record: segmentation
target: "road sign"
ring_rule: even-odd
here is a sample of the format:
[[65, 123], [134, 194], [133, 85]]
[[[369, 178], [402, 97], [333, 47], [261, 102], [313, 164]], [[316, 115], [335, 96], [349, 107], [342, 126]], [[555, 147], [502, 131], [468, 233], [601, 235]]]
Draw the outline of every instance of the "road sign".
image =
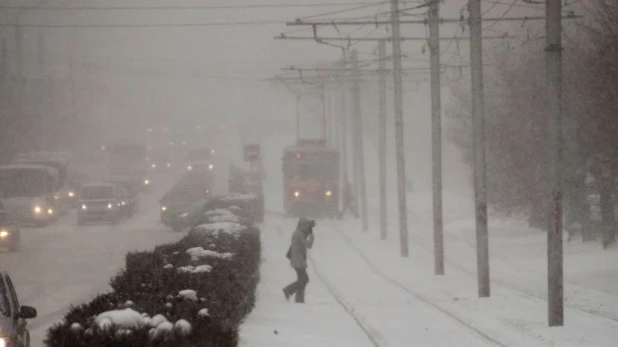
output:
[[248, 145], [244, 145], [244, 157], [245, 161], [250, 162], [259, 161], [260, 159], [261, 154], [260, 145], [258, 144], [246, 144]]

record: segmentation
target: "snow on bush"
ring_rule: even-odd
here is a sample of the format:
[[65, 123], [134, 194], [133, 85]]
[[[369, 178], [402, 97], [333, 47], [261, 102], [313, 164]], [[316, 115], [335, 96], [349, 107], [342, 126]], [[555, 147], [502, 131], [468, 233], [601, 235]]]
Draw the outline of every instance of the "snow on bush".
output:
[[197, 301], [198, 299], [197, 294], [195, 290], [187, 289], [185, 290], [181, 290], [178, 294], [179, 297], [194, 301]]
[[195, 231], [200, 232], [205, 232], [210, 233], [216, 236], [220, 233], [226, 233], [235, 235], [247, 229], [244, 225], [238, 223], [226, 222], [220, 222], [216, 223], [203, 224], [195, 227]]
[[191, 332], [192, 327], [190, 323], [186, 320], [184, 319], [179, 319], [174, 325], [174, 327], [178, 333], [182, 336], [188, 336]]
[[209, 211], [204, 214], [211, 223], [222, 222], [227, 222], [240, 223], [240, 219], [229, 210], [225, 209], [214, 209], [216, 210]]
[[107, 311], [100, 314], [96, 317], [95, 322], [101, 330], [106, 330], [113, 327], [128, 329], [135, 329], [139, 328], [144, 325], [144, 317], [138, 312], [130, 308], [128, 308], [121, 310], [117, 310]]
[[174, 267], [172, 264], [168, 264], [164, 266], [164, 269], [173, 269]]
[[198, 317], [205, 318], [203, 317], [208, 317], [210, 316], [209, 311], [207, 308], [202, 308], [198, 313]]
[[204, 265], [200, 265], [195, 267], [191, 265], [184, 266], [178, 268], [178, 271], [186, 272], [191, 273], [207, 273], [212, 271], [212, 266], [205, 264]]
[[70, 330], [74, 332], [79, 332], [83, 329], [82, 326], [78, 323], [72, 323], [70, 327]]
[[229, 259], [234, 255], [231, 253], [220, 253], [215, 251], [209, 250], [205, 250], [204, 248], [200, 247], [195, 247], [187, 250], [186, 253], [192, 257], [199, 258], [206, 258], [206, 257], [222, 259]]

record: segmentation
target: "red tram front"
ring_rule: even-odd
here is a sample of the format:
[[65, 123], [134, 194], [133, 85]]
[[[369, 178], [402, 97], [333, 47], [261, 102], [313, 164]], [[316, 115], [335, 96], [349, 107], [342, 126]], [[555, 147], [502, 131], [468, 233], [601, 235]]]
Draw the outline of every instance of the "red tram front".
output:
[[287, 214], [297, 216], [336, 217], [339, 213], [339, 151], [327, 148], [324, 141], [318, 140], [301, 140], [295, 145], [285, 148], [283, 156], [284, 196], [284, 207]]

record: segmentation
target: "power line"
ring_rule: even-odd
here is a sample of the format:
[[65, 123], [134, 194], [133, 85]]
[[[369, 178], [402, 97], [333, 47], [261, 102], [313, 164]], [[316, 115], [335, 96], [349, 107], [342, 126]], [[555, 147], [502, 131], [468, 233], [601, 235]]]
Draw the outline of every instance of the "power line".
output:
[[367, 5], [368, 6], [374, 6], [383, 4], [386, 2], [362, 2], [342, 3], [333, 2], [329, 3], [318, 3], [314, 4], [308, 3], [291, 4], [279, 3], [265, 4], [243, 5], [223, 5], [201, 6], [108, 6], [76, 6], [72, 7], [66, 6], [48, 6], [44, 7], [32, 6], [0, 6], [0, 9], [7, 10], [26, 10], [49, 11], [104, 11], [127, 10], [149, 11], [152, 10], [215, 10], [238, 9], [258, 9], [262, 8], [266, 9], [277, 8], [312, 7], [336, 7], [359, 6]]
[[202, 27], [221, 26], [243, 26], [266, 25], [279, 25], [285, 22], [285, 20], [259, 20], [257, 21], [218, 22], [186, 23], [141, 23], [113, 24], [33, 24], [18, 24], [0, 23], [0, 27], [14, 27], [37, 28], [154, 28], [158, 27], [177, 28]]
[[491, 28], [497, 24], [500, 20], [501, 19], [505, 18], [505, 17], [513, 8], [518, 0], [512, 0], [512, 2], [510, 5], [502, 15], [503, 16], [499, 17], [499, 20], [492, 23], [483, 29], [486, 30]]

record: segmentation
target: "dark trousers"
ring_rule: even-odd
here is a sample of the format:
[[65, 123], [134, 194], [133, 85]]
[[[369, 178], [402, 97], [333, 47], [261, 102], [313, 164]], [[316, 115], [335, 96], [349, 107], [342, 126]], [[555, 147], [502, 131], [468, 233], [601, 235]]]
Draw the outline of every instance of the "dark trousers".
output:
[[305, 292], [305, 288], [309, 281], [309, 277], [308, 276], [305, 268], [294, 268], [297, 274], [297, 280], [283, 289], [285, 293], [290, 296], [295, 294], [295, 302], [300, 303], [304, 303]]

